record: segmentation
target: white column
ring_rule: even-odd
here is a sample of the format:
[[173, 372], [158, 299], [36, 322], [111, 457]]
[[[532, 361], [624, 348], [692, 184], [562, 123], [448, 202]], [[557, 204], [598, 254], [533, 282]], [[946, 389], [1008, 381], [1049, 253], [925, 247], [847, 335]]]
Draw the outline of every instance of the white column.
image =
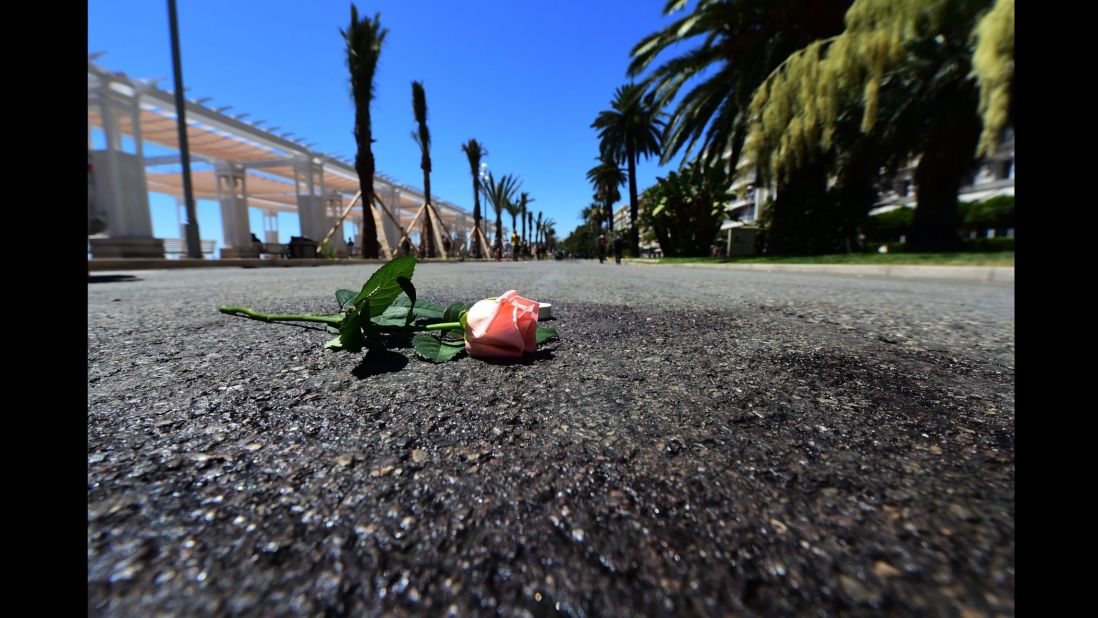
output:
[[[94, 98], [99, 104], [107, 148], [92, 152], [92, 163], [96, 180], [96, 200], [107, 213], [106, 238], [91, 239], [93, 257], [164, 257], [163, 243], [153, 237], [139, 123], [138, 108], [139, 96], [130, 97], [111, 90], [109, 81], [105, 80]], [[120, 112], [130, 114], [134, 121], [135, 155], [122, 151], [122, 129], [117, 117]]]
[[[325, 196], [325, 211], [326, 217], [324, 235], [335, 225], [346, 206], [342, 195], [335, 193]], [[343, 234], [342, 223], [334, 234], [331, 241], [336, 249], [340, 251], [346, 252], [346, 239]]]
[[216, 172], [225, 246], [221, 249], [222, 258], [237, 258], [258, 257], [258, 251], [252, 242], [248, 214], [245, 169], [230, 162], [217, 162]]
[[[401, 219], [401, 211], [399, 207], [400, 195], [399, 189], [391, 185], [386, 184], [376, 188], [378, 194], [388, 210], [398, 221]], [[389, 249], [393, 251], [398, 251], [401, 239], [400, 228], [386, 215], [379, 211], [381, 223], [384, 230], [384, 235], [390, 245]]]
[[278, 227], [277, 212], [273, 210], [264, 210], [264, 242], [271, 244], [279, 244], [278, 233]]
[[315, 171], [311, 159], [305, 158], [299, 158], [294, 162], [295, 176], [295, 185], [297, 189], [297, 198], [301, 235], [315, 242], [319, 243], [328, 230], [325, 226], [325, 207], [323, 199], [316, 194]]
[[177, 215], [177, 221], [180, 233], [179, 238], [185, 240], [186, 238], [186, 206], [185, 197], [180, 196], [176, 197]]

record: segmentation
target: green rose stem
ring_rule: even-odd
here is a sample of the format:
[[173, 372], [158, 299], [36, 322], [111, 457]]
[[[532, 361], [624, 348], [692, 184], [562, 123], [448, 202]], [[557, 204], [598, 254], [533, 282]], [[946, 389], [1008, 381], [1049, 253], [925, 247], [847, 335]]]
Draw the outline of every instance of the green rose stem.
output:
[[[298, 314], [283, 315], [262, 313], [246, 307], [239, 307], [221, 306], [218, 310], [223, 313], [234, 315], [242, 315], [254, 319], [267, 322], [296, 321], [317, 322], [324, 323], [334, 326], [339, 326], [344, 318], [340, 315]], [[449, 322], [447, 323], [438, 323], [426, 325], [425, 330], [438, 330], [464, 328], [460, 322]], [[421, 330], [414, 325], [396, 327], [379, 327], [384, 331], [390, 330], [409, 331]]]
[[261, 313], [246, 307], [237, 307], [221, 306], [218, 310], [223, 313], [237, 315], [243, 315], [255, 319], [268, 322], [287, 321], [297, 321], [320, 322], [337, 326], [341, 324], [343, 319], [342, 316], [329, 316], [313, 314], [283, 315]]

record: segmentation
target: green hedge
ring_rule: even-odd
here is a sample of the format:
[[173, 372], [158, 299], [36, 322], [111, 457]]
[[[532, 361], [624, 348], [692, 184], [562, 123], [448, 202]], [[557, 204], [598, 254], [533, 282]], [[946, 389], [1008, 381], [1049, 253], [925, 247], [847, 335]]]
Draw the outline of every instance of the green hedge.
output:
[[975, 252], [991, 252], [1014, 251], [1015, 245], [1013, 237], [999, 237], [995, 238], [985, 238], [963, 239], [962, 243], [965, 250]]

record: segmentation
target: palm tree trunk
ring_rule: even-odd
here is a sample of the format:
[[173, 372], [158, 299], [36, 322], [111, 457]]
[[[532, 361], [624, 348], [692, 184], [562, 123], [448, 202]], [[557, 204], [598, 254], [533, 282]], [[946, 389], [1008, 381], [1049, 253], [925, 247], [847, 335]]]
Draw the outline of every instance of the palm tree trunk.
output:
[[[366, 130], [359, 141], [355, 162], [355, 168], [360, 180], [360, 188], [363, 196], [372, 196], [375, 171], [375, 162], [370, 145], [372, 141], [371, 131]], [[369, 259], [375, 259], [379, 258], [376, 223], [373, 216], [373, 199], [363, 199], [364, 212], [363, 221], [362, 252], [363, 257]], [[364, 125], [369, 126], [368, 117]]]
[[474, 210], [473, 214], [474, 220], [473, 247], [473, 255], [476, 259], [481, 257], [481, 249], [478, 234], [481, 228], [480, 221], [481, 222], [479, 196], [480, 190], [478, 180], [476, 174], [476, 170], [474, 169], [473, 179], [474, 191]]
[[[518, 261], [518, 247], [512, 242], [512, 257], [514, 261]], [[516, 215], [513, 213], [511, 213], [512, 219], [512, 238], [517, 229], [516, 224]]]
[[423, 238], [421, 244], [424, 248], [424, 256], [431, 258], [436, 257], [433, 235], [433, 220], [432, 211], [430, 207], [431, 201], [430, 178], [430, 160], [425, 157], [421, 166], [424, 171], [424, 189], [427, 207], [424, 216]]
[[503, 244], [502, 233], [502, 209], [498, 209], [496, 213], [496, 246], [492, 248], [495, 251], [497, 247], [501, 253]]
[[638, 212], [638, 198], [636, 178], [636, 153], [631, 151], [628, 154], [628, 165], [630, 201], [630, 255], [635, 258], [639, 258], [639, 229], [637, 224]]

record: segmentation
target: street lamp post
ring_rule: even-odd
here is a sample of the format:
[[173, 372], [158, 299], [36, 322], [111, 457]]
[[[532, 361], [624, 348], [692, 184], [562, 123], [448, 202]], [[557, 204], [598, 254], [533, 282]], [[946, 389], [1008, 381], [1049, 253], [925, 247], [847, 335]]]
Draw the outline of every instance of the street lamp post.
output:
[[187, 220], [185, 228], [187, 252], [189, 258], [202, 259], [199, 233], [192, 185], [185, 113], [185, 103], [179, 44], [178, 29], [175, 0], [168, 0], [172, 57], [174, 74], [175, 96], [180, 153], [181, 157], [184, 198]]

